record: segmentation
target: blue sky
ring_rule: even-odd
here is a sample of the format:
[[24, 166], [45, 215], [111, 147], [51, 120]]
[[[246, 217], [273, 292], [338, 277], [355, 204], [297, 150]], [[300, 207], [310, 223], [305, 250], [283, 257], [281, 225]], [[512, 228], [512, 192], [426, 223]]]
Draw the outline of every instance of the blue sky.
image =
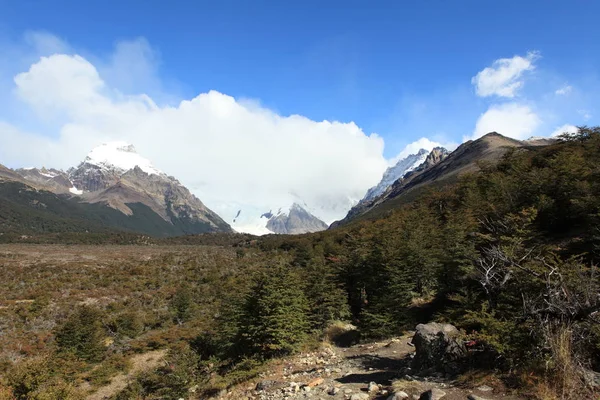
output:
[[[596, 18], [600, 13], [600, 3], [591, 1], [378, 1], [326, 1], [281, 2], [277, 1], [174, 1], [20, 1], [1, 1], [0, 34], [16, 40], [27, 31], [47, 31], [67, 41], [74, 47], [99, 55], [111, 53], [117, 41], [144, 37], [157, 53], [160, 77], [169, 92], [185, 98], [213, 89], [232, 96], [259, 99], [262, 104], [285, 115], [300, 114], [315, 120], [329, 119], [355, 122], [367, 132], [376, 132], [389, 140], [385, 155], [391, 156], [411, 136], [444, 134], [455, 140], [470, 132], [478, 115], [485, 111], [486, 102], [472, 96], [471, 77], [496, 59], [537, 50], [542, 53], [541, 66], [571, 82], [595, 78], [600, 64], [600, 30]], [[436, 121], [423, 121], [423, 115], [430, 112]], [[465, 120], [456, 120], [457, 113]]]
[[[355, 198], [377, 182], [386, 166], [401, 154], [437, 143], [455, 145], [493, 130], [522, 139], [597, 122], [600, 93], [600, 24], [600, 2], [590, 1], [298, 1], [94, 1], [0, 1], [0, 118], [0, 139], [21, 138], [44, 151], [2, 146], [0, 162], [9, 166], [42, 163], [66, 167], [81, 159], [93, 144], [101, 140], [129, 140], [160, 167], [177, 176], [205, 197], [218, 192], [221, 199], [242, 196], [225, 188], [214, 189], [217, 180], [241, 179], [243, 187], [254, 187], [256, 176], [270, 175], [269, 157], [282, 168], [280, 174], [288, 177], [303, 172], [291, 188], [272, 182], [259, 190], [268, 194], [276, 185], [282, 193], [301, 192], [304, 186], [314, 202], [336, 202], [322, 193], [336, 189], [341, 197]], [[190, 159], [206, 148], [218, 155], [225, 174], [215, 178], [186, 172], [190, 164], [164, 155], [169, 138], [190, 150]], [[319, 171], [327, 171], [332, 180], [324, 184]], [[295, 157], [274, 156], [293, 148]], [[247, 170], [247, 178], [240, 178], [239, 169]]]

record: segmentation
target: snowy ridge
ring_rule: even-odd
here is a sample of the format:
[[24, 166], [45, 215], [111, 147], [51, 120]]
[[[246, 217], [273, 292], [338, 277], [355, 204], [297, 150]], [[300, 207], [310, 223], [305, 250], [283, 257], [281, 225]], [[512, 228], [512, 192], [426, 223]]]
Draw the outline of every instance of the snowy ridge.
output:
[[430, 151], [421, 148], [417, 154], [412, 154], [398, 161], [393, 167], [389, 167], [385, 172], [380, 183], [376, 186], [368, 190], [362, 201], [368, 201], [374, 199], [380, 195], [390, 186], [396, 181], [415, 169], [425, 161]]
[[259, 211], [255, 208], [245, 209], [240, 209], [230, 223], [234, 230], [241, 233], [247, 233], [255, 235], [275, 234], [284, 234], [314, 232], [326, 229], [327, 225], [312, 214], [304, 205], [294, 202], [290, 206], [284, 207], [275, 207], [271, 208], [267, 211]]
[[69, 192], [76, 195], [82, 195], [83, 193], [83, 191], [78, 189], [74, 186], [73, 187], [69, 189]]
[[155, 168], [149, 160], [139, 155], [136, 151], [134, 146], [122, 141], [105, 143], [93, 149], [85, 158], [84, 163], [94, 165], [104, 169], [126, 171], [133, 169], [137, 166], [143, 171], [151, 175], [165, 175], [163, 172]]

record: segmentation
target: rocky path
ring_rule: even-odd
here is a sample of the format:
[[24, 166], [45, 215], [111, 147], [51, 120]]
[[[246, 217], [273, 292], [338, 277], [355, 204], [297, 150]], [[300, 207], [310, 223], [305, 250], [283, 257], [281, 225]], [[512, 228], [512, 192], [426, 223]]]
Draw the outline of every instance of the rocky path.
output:
[[494, 387], [483, 385], [470, 388], [461, 387], [455, 382], [442, 376], [430, 376], [420, 377], [411, 375], [410, 362], [414, 354], [414, 348], [409, 344], [412, 334], [381, 342], [357, 345], [349, 348], [341, 348], [333, 346], [325, 346], [318, 352], [303, 354], [277, 362], [255, 382], [242, 384], [219, 397], [223, 399], [262, 400], [297, 399], [367, 400], [372, 399], [397, 400], [401, 399], [486, 400], [519, 400], [523, 397], [509, 395], [499, 384]]

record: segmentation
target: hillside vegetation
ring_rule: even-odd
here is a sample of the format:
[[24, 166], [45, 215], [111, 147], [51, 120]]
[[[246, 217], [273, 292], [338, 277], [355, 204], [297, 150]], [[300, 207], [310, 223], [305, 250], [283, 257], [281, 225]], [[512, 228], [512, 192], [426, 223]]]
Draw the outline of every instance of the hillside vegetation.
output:
[[[144, 246], [98, 246], [36, 251], [37, 246], [7, 244], [2, 250], [0, 278], [4, 283], [0, 298], [8, 299], [0, 310], [2, 317], [0, 398], [37, 399], [78, 399], [118, 372], [128, 370], [127, 357], [133, 353], [168, 348], [166, 361], [154, 370], [139, 374], [115, 399], [153, 399], [204, 398], [259, 374], [263, 362], [315, 346], [336, 320], [354, 322], [363, 341], [385, 338], [413, 328], [416, 323], [434, 320], [450, 322], [460, 328], [465, 339], [478, 347], [466, 362], [469, 369], [492, 371], [511, 385], [539, 399], [594, 398], [593, 370], [600, 371], [600, 274], [596, 267], [600, 256], [600, 128], [581, 128], [577, 134], [564, 136], [560, 142], [549, 146], [513, 149], [496, 163], [479, 164], [480, 172], [461, 176], [455, 184], [421, 194], [417, 200], [385, 213], [380, 219], [359, 221], [329, 231], [298, 236], [269, 236], [256, 239], [239, 235], [205, 235], [161, 240], [145, 238]], [[68, 240], [86, 236], [74, 234]]]

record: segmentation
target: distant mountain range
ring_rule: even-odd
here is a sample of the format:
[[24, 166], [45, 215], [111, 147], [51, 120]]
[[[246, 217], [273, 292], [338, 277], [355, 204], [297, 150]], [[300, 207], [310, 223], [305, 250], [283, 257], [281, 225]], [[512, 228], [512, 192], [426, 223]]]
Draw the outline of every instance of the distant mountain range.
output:
[[[150, 161], [137, 154], [133, 146], [122, 142], [102, 144], [90, 152], [83, 162], [67, 171], [42, 168], [27, 168], [12, 170], [5, 167], [0, 168], [0, 200], [8, 214], [14, 215], [19, 214], [22, 218], [9, 221], [0, 216], [0, 228], [8, 231], [41, 232], [61, 230], [68, 226], [67, 230], [123, 230], [159, 236], [167, 236], [213, 232], [231, 232], [232, 228], [215, 213], [209, 209], [176, 179], [153, 167]], [[46, 223], [31, 224], [30, 218]]]
[[[95, 147], [78, 166], [65, 171], [49, 168], [32, 168], [10, 169], [0, 165], [0, 234], [8, 232], [25, 234], [49, 232], [112, 231], [126, 231], [157, 236], [170, 236], [216, 232], [242, 232], [254, 234], [298, 234], [321, 231], [328, 228], [327, 224], [315, 216], [308, 206], [299, 201], [273, 210], [253, 211], [241, 209], [231, 221], [225, 221], [206, 206], [175, 178], [155, 168], [149, 160], [138, 154], [132, 145], [122, 142], [114, 142]], [[358, 219], [374, 218], [413, 199], [421, 192], [453, 182], [462, 174], [477, 171], [481, 162], [496, 162], [511, 148], [548, 145], [553, 139], [534, 138], [524, 141], [513, 140], [496, 133], [490, 133], [477, 140], [465, 142], [451, 153], [439, 146], [430, 151], [423, 149], [402, 159], [386, 170], [378, 184], [367, 191], [363, 199], [351, 208], [344, 219], [334, 222], [331, 227], [343, 225]]]
[[[366, 218], [376, 218], [381, 216], [387, 211], [408, 203], [424, 191], [453, 183], [460, 175], [478, 171], [482, 162], [496, 163], [509, 150], [515, 148], [524, 148], [532, 146], [543, 146], [553, 143], [554, 139], [542, 138], [530, 138], [529, 140], [521, 141], [509, 138], [495, 132], [492, 132], [476, 140], [471, 140], [464, 143], [451, 153], [440, 147], [435, 148], [428, 154], [420, 165], [405, 172], [401, 176], [385, 189], [377, 191], [378, 195], [366, 197], [349, 211], [345, 218], [332, 224], [329, 228], [333, 228]], [[402, 171], [401, 167], [398, 171], [399, 176]]]
[[[13, 170], [0, 165], [0, 202], [5, 213], [0, 216], [0, 231], [31, 233], [39, 232], [124, 230], [156, 236], [168, 236], [215, 232], [233, 232], [232, 226], [207, 207], [176, 179], [155, 168], [150, 161], [137, 153], [133, 145], [122, 142], [111, 142], [94, 148], [79, 165], [66, 171], [43, 168], [22, 168]], [[275, 214], [265, 213], [258, 217], [258, 229], [238, 230], [257, 234], [275, 233], [284, 234], [313, 232], [326, 229], [327, 225], [297, 203], [286, 209], [281, 209]], [[230, 223], [235, 226], [235, 220]]]

